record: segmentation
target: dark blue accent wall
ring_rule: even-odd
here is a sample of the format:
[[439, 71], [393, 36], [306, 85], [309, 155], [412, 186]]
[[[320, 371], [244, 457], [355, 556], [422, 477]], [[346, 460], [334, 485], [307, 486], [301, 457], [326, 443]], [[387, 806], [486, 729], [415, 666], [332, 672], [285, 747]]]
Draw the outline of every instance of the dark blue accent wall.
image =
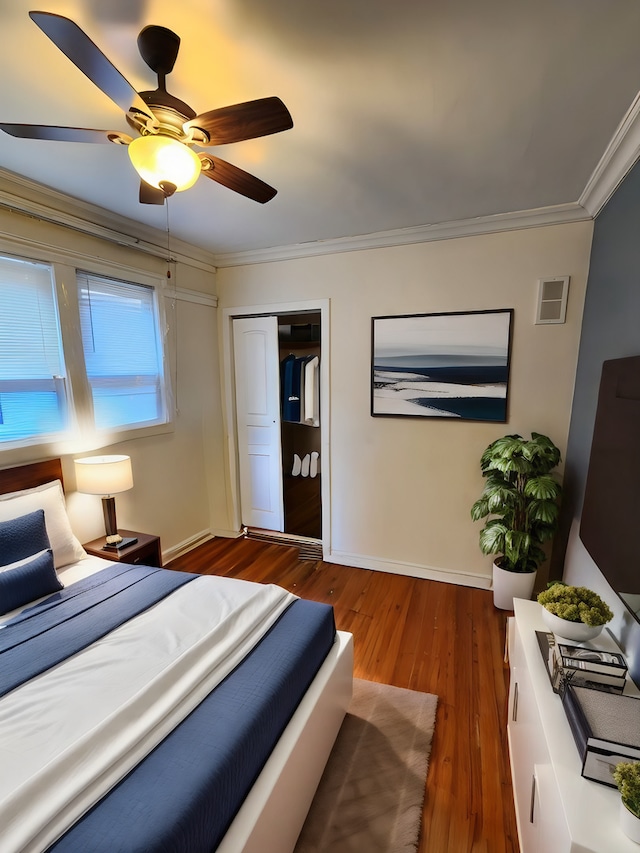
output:
[[[572, 522], [580, 516], [586, 481], [602, 366], [604, 360], [640, 355], [640, 165], [637, 164], [621, 184], [595, 221], [571, 420], [565, 463], [564, 495], [560, 531], [552, 559], [552, 576], [562, 576], [562, 564]], [[640, 624], [633, 624], [629, 635], [624, 638], [627, 649], [640, 660]]]
[[640, 163], [627, 177], [595, 221], [589, 275], [586, 296], [566, 463], [571, 472], [575, 494], [574, 515], [578, 513], [582, 503], [594, 423], [603, 360], [640, 355]]

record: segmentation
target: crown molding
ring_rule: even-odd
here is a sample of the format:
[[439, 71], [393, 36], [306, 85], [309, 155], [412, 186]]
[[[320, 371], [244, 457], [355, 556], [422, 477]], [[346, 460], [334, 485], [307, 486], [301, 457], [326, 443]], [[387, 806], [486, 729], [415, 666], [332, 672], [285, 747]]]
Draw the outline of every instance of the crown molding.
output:
[[[173, 259], [212, 272], [219, 268], [311, 257], [315, 256], [398, 246], [588, 220], [598, 215], [638, 159], [640, 151], [640, 92], [622, 120], [587, 183], [577, 202], [447, 222], [423, 225], [368, 234], [236, 252], [215, 254], [172, 237], [171, 253]], [[165, 234], [156, 229], [111, 213], [97, 206], [86, 203], [6, 170], [0, 169], [0, 206], [166, 259]]]
[[298, 244], [261, 249], [244, 252], [219, 254], [215, 255], [215, 263], [218, 268], [310, 257], [314, 256], [397, 246], [488, 234], [506, 231], [588, 220], [592, 218], [591, 214], [578, 202], [535, 209], [428, 225], [417, 226], [358, 236], [316, 241]]
[[414, 227], [358, 236], [262, 249], [252, 251], [214, 255], [217, 268], [260, 263], [367, 249], [388, 247], [494, 233], [505, 231], [595, 219], [638, 159], [640, 152], [640, 93], [638, 93], [595, 168], [577, 202], [534, 209]]
[[[110, 212], [102, 208], [76, 199], [12, 172], [0, 168], [0, 206], [31, 217], [93, 236], [167, 260], [166, 233]], [[212, 254], [198, 247], [171, 237], [171, 259], [210, 272], [216, 272]]]
[[586, 185], [578, 202], [595, 218], [605, 205], [636, 162], [640, 151], [640, 92], [620, 123], [600, 160]]

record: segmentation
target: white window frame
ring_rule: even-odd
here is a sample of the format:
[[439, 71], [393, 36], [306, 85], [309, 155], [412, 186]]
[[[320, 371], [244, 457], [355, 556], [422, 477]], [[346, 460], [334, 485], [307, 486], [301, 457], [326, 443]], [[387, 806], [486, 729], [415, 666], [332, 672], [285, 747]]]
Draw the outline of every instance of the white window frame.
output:
[[[0, 238], [0, 253], [22, 260], [50, 265], [52, 269], [65, 365], [67, 374], [67, 396], [69, 408], [69, 427], [63, 435], [32, 437], [24, 440], [0, 443], [0, 467], [32, 460], [34, 448], [43, 456], [66, 455], [93, 450], [132, 439], [174, 432], [173, 411], [172, 374], [170, 367], [173, 360], [172, 341], [169, 333], [165, 308], [166, 285], [163, 277], [125, 265], [65, 250], [56, 250], [38, 244], [36, 257], [33, 244], [17, 240]], [[81, 334], [78, 298], [77, 270], [98, 276], [153, 288], [156, 318], [164, 381], [165, 421], [149, 425], [98, 430], [94, 427], [92, 394], [86, 372]]]
[[[15, 263], [18, 280], [31, 275], [27, 269], [21, 270], [19, 265], [24, 263], [26, 267], [39, 267], [43, 270], [48, 281], [46, 289], [51, 300], [50, 307], [56, 323], [57, 353], [60, 360], [51, 376], [30, 377], [25, 376], [5, 379], [0, 379], [0, 405], [3, 392], [11, 393], [20, 392], [28, 394], [35, 391], [48, 389], [52, 384], [55, 388], [59, 405], [64, 410], [63, 419], [65, 423], [63, 428], [24, 436], [10, 440], [0, 438], [0, 449], [21, 446], [32, 446], [41, 444], [43, 441], [52, 442], [63, 437], [67, 434], [70, 422], [72, 405], [71, 395], [72, 393], [66, 369], [63, 343], [61, 338], [58, 300], [52, 265], [49, 263], [20, 256], [7, 252], [1, 252], [2, 258]], [[32, 283], [38, 287], [36, 279], [32, 279]]]
[[[131, 285], [142, 288], [151, 293], [153, 318], [156, 332], [156, 341], [159, 371], [158, 406], [160, 414], [155, 420], [144, 423], [133, 423], [107, 429], [93, 426], [97, 434], [102, 435], [115, 431], [120, 433], [124, 431], [144, 429], [166, 423], [168, 416], [168, 406], [166, 376], [165, 349], [165, 342], [163, 337], [158, 293], [155, 286], [136, 281], [126, 280], [119, 276], [99, 274], [79, 268], [76, 272], [76, 304], [78, 300], [78, 293], [82, 284], [81, 278], [94, 278], [124, 288]], [[86, 359], [83, 351], [84, 368], [82, 374], [82, 381], [86, 384], [89, 399], [87, 407], [94, 415], [94, 392], [86, 368]], [[107, 386], [112, 383], [110, 379], [105, 382]], [[131, 375], [135, 374], [137, 370], [131, 369]], [[96, 383], [94, 378], [93, 386], [95, 390]]]

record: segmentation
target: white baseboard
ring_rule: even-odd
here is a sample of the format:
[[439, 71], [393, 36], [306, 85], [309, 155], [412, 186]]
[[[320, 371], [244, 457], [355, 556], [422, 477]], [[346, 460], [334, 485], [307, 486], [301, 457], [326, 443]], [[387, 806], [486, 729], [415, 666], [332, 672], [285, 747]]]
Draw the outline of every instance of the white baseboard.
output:
[[[409, 563], [404, 563], [334, 550], [329, 554], [325, 554], [322, 559], [326, 562], [341, 565], [408, 576], [418, 578], [483, 589], [491, 589], [492, 574], [475, 574]], [[209, 540], [216, 537], [227, 538], [239, 538], [245, 534], [243, 530], [238, 531], [222, 529], [202, 531], [177, 545], [163, 552], [163, 560], [165, 564]]]
[[239, 538], [244, 535], [242, 530], [237, 531], [222, 529], [215, 529], [211, 530], [204, 530], [170, 548], [162, 552], [164, 565], [170, 561], [190, 551], [196, 547], [216, 537], [225, 538]]
[[209, 540], [214, 537], [210, 530], [204, 530], [186, 539], [174, 546], [162, 551], [163, 565], [178, 557]]
[[238, 530], [220, 529], [216, 528], [211, 530], [212, 537], [229, 538], [240, 538], [245, 534], [243, 529]]
[[403, 563], [344, 552], [334, 551], [322, 558], [327, 562], [348, 566], [437, 581], [458, 585], [486, 589], [491, 587], [492, 578], [490, 574], [474, 574], [408, 563]]

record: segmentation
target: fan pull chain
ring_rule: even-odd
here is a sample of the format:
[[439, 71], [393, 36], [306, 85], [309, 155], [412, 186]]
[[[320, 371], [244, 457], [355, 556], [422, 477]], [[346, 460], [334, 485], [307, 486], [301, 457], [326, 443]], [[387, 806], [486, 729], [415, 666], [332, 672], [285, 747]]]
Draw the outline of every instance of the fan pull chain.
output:
[[169, 210], [169, 200], [167, 196], [165, 199], [166, 221], [167, 243], [167, 269], [166, 276], [169, 281], [171, 278], [171, 272], [170, 265], [171, 261], [170, 238]]
[[[174, 339], [175, 343], [174, 348], [174, 370], [175, 381], [174, 411], [177, 418], [180, 414], [178, 398], [179, 393], [178, 376], [178, 348], [179, 344], [178, 327], [178, 304], [176, 282], [174, 278], [173, 285], [173, 292], [172, 307], [174, 315], [175, 333]], [[170, 229], [169, 214], [169, 196], [165, 196], [166, 221], [167, 243], [167, 268], [166, 275], [168, 283], [172, 279], [171, 268], [171, 263], [172, 259], [171, 254]]]

